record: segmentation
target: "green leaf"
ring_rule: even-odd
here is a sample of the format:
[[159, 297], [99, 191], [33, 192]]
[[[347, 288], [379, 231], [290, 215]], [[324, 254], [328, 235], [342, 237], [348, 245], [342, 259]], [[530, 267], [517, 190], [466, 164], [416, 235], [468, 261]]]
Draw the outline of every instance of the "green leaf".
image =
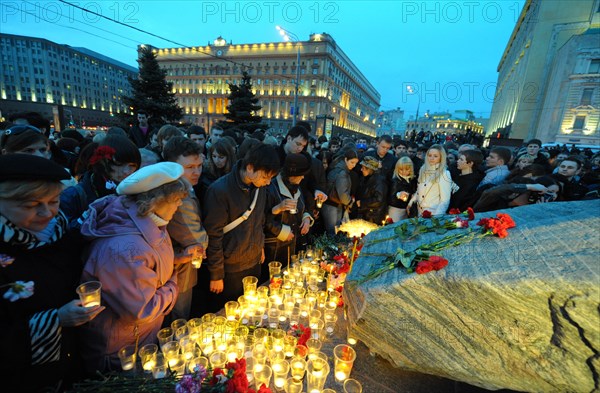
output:
[[435, 229], [435, 233], [439, 235], [445, 234], [447, 231], [448, 230], [442, 227], [440, 227]]

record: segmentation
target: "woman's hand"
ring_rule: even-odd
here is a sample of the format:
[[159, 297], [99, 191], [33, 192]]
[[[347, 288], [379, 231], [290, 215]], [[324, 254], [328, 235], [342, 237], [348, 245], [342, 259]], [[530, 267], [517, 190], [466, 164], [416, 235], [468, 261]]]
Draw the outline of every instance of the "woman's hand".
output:
[[272, 213], [275, 215], [281, 214], [282, 212], [297, 208], [296, 207], [296, 201], [292, 199], [286, 198], [280, 203], [272, 208]]
[[222, 292], [224, 288], [224, 284], [223, 280], [211, 280], [210, 283], [210, 291], [216, 294], [218, 294]]
[[305, 235], [309, 232], [310, 228], [310, 225], [311, 221], [309, 217], [305, 217], [302, 221], [301, 225], [300, 226], [300, 231], [301, 235]]
[[80, 299], [76, 299], [69, 302], [58, 309], [59, 322], [61, 327], [72, 327], [79, 326], [88, 322], [96, 317], [99, 313], [107, 308], [101, 305], [92, 307], [83, 307]]

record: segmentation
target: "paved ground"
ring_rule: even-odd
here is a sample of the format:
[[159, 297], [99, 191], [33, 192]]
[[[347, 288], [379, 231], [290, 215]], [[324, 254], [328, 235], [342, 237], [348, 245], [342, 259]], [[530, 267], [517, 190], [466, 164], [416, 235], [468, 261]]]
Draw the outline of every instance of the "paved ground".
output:
[[[477, 393], [490, 392], [484, 389], [464, 383], [430, 375], [401, 370], [394, 367], [386, 360], [376, 355], [371, 355], [368, 349], [363, 343], [359, 342], [354, 347], [357, 353], [357, 357], [350, 377], [359, 380], [363, 386], [363, 393]], [[330, 365], [333, 369], [332, 353], [335, 345], [346, 342], [345, 329], [345, 323], [341, 309], [338, 309], [338, 324], [334, 336], [323, 344], [322, 351], [330, 357]], [[343, 393], [343, 387], [335, 382], [332, 369], [328, 377], [326, 387], [333, 389], [339, 393]], [[499, 390], [500, 393], [509, 393], [514, 391], [506, 390]]]

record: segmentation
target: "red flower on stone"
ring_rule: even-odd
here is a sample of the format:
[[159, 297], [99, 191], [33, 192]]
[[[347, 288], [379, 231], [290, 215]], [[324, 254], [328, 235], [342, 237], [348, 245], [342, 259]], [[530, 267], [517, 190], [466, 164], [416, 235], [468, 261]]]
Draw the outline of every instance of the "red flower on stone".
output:
[[517, 226], [516, 225], [514, 221], [508, 214], [504, 213], [497, 213], [497, 217], [501, 222], [505, 224], [507, 229], [513, 228]]
[[426, 210], [425, 209], [422, 213], [422, 218], [430, 218], [432, 217], [432, 213], [430, 211]]
[[461, 214], [461, 213], [460, 209], [456, 208], [453, 208], [449, 210], [449, 214], [454, 215]]
[[416, 273], [419, 274], [424, 274], [429, 272], [433, 270], [433, 264], [429, 261], [428, 260], [424, 261], [418, 262], [416, 269]]
[[474, 210], [470, 207], [468, 207], [467, 210], [468, 219], [469, 221], [474, 220], [475, 216]]
[[429, 258], [429, 262], [431, 262], [433, 270], [437, 271], [442, 269], [448, 265], [448, 260], [442, 257], [438, 256], [432, 256]]

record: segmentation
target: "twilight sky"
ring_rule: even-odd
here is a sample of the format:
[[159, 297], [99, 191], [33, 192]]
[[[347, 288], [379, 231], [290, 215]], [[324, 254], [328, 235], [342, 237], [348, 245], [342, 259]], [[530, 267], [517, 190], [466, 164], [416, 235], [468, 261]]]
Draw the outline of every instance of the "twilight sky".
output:
[[[220, 35], [236, 44], [282, 41], [274, 26], [280, 25], [305, 40], [313, 33], [329, 33], [381, 95], [381, 110], [401, 108], [413, 116], [421, 99], [419, 112], [470, 109], [479, 117], [489, 117], [497, 78], [497, 66], [523, 6], [525, 0], [469, 1], [364, 1], [360, 0], [328, 1], [174, 1], [158, 0], [131, 1], [72, 1], [72, 3], [118, 21], [189, 46], [205, 45]], [[85, 47], [136, 67], [136, 45], [144, 43], [160, 47], [175, 47], [173, 43], [134, 30], [73, 7], [61, 1], [1, 0], [0, 5], [0, 32], [41, 37], [59, 43], [77, 47]], [[414, 86], [418, 94], [407, 94], [407, 85]]]

